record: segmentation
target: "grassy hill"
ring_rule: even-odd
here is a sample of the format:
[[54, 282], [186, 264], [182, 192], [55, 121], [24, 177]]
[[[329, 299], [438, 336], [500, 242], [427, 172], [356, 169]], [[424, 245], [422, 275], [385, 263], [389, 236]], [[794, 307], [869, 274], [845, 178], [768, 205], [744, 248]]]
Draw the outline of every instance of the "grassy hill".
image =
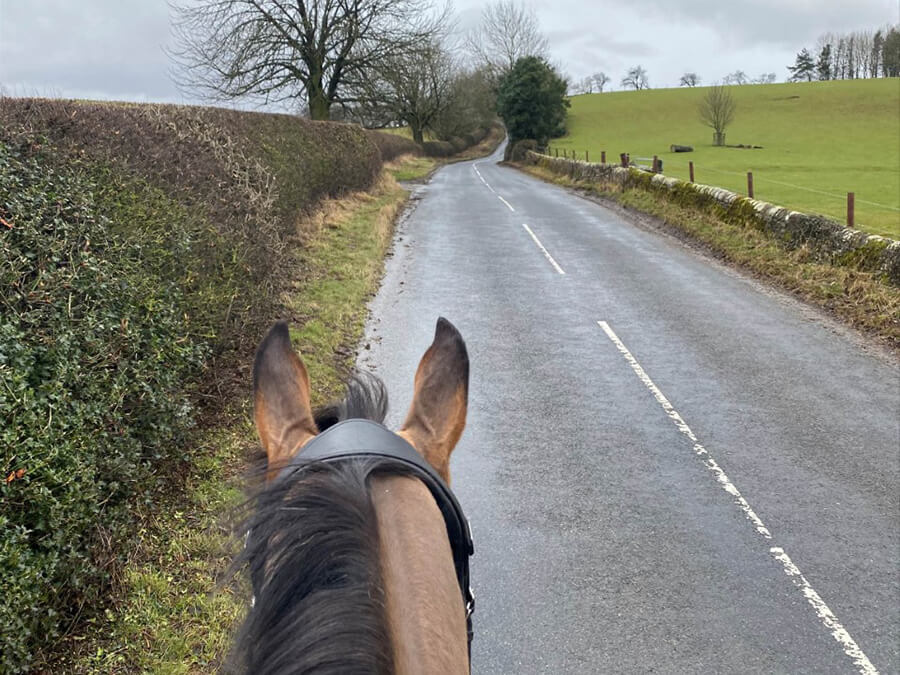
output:
[[[729, 89], [737, 105], [735, 120], [727, 130], [727, 144], [758, 145], [762, 150], [712, 146], [712, 130], [700, 123], [696, 108], [708, 89], [703, 87], [594, 94], [573, 97], [569, 117], [569, 135], [553, 141], [550, 147], [575, 151], [581, 159], [588, 150], [592, 161], [599, 161], [601, 151], [606, 150], [608, 162], [627, 151], [633, 158], [659, 156], [664, 162], [664, 174], [688, 179], [688, 161], [694, 161], [696, 181], [746, 193], [746, 171], [753, 171], [756, 198], [800, 210], [827, 215], [844, 223], [846, 216], [846, 192], [856, 193], [856, 226], [869, 232], [900, 239], [900, 80], [894, 79], [733, 86]], [[670, 153], [671, 144], [693, 145], [693, 153]]]

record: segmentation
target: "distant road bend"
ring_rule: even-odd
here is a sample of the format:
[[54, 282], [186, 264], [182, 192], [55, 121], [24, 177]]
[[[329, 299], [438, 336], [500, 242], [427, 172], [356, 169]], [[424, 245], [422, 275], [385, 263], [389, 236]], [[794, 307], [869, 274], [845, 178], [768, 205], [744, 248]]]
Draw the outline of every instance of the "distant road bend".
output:
[[476, 546], [473, 574], [477, 597], [473, 673], [719, 672], [764, 673], [898, 673], [900, 668], [900, 372], [895, 362], [811, 309], [706, 259], [668, 236], [637, 227], [606, 208], [498, 164], [495, 157], [447, 166], [420, 190], [418, 206], [400, 226], [382, 289], [374, 301], [360, 366], [378, 371], [395, 397], [389, 422], [396, 426], [411, 394], [409, 382], [439, 314], [451, 319], [467, 340], [471, 361], [469, 424], [452, 462], [454, 487], [472, 523]]

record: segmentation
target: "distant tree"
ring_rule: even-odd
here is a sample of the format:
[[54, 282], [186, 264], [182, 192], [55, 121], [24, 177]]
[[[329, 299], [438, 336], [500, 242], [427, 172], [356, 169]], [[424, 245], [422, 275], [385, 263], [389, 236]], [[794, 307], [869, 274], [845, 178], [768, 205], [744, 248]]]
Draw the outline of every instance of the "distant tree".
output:
[[873, 37], [872, 44], [872, 53], [870, 61], [870, 70], [869, 77], [874, 78], [878, 78], [882, 65], [882, 53], [884, 38], [881, 30], [877, 30]]
[[743, 85], [748, 83], [749, 79], [744, 71], [741, 70], [737, 70], [732, 73], [728, 74], [724, 79], [723, 83], [727, 85], [727, 84], [738, 85]]
[[733, 120], [736, 106], [726, 86], [722, 85], [716, 85], [708, 89], [698, 108], [700, 120], [706, 125], [714, 129], [714, 145], [719, 146], [724, 145], [726, 128]]
[[629, 69], [626, 75], [621, 81], [621, 85], [624, 87], [629, 87], [635, 90], [640, 90], [649, 88], [646, 69], [639, 65]]
[[777, 78], [776, 73], [772, 72], [767, 73], [763, 73], [757, 78], [751, 81], [752, 84], [770, 84], [775, 82]]
[[431, 124], [431, 130], [438, 138], [447, 139], [458, 137], [477, 130], [487, 128], [496, 119], [496, 91], [490, 74], [484, 66], [457, 70], [451, 83], [447, 104]]
[[546, 58], [548, 51], [548, 41], [541, 31], [534, 9], [511, 0], [498, 0], [483, 7], [480, 25], [466, 36], [466, 44], [478, 64], [488, 68], [497, 82], [512, 69], [517, 60], [526, 56], [534, 56]]
[[883, 75], [886, 77], [900, 77], [900, 32], [895, 28], [891, 28], [885, 37], [882, 46], [882, 53], [881, 62]]
[[579, 87], [580, 93], [587, 94], [592, 94], [594, 87], [594, 81], [592, 76], [587, 76], [581, 80]]
[[679, 84], [682, 86], [694, 87], [700, 84], [700, 77], [696, 73], [690, 72], [681, 76]]
[[253, 98], [265, 102], [296, 102], [303, 99], [313, 119], [328, 119], [333, 104], [350, 104], [357, 100], [357, 85], [367, 79], [375, 68], [382, 67], [386, 59], [412, 54], [442, 31], [448, 20], [448, 11], [435, 13], [431, 0], [256, 0], [173, 0], [175, 47], [171, 55], [179, 67], [178, 82], [181, 87], [217, 100]]
[[378, 118], [377, 111], [383, 111], [382, 116], [405, 124], [409, 127], [415, 142], [420, 144], [424, 143], [424, 131], [433, 130], [435, 122], [450, 103], [454, 70], [450, 56], [435, 39], [428, 45], [421, 46], [414, 55], [402, 54], [384, 61], [377, 70], [372, 71], [367, 81], [361, 85], [361, 107], [370, 111], [368, 115], [373, 118]]
[[828, 80], [832, 79], [831, 62], [831, 45], [826, 43], [822, 48], [816, 64], [816, 72], [819, 80]]
[[610, 77], [606, 73], [602, 72], [595, 73], [592, 77], [594, 86], [599, 93], [603, 93], [604, 86], [610, 82]]
[[815, 64], [808, 50], [804, 48], [798, 54], [794, 65], [787, 68], [791, 73], [791, 81], [801, 81], [805, 79], [808, 81], [812, 81], [816, 68]]
[[566, 109], [570, 106], [566, 96], [567, 82], [542, 57], [528, 56], [518, 59], [511, 70], [501, 80], [498, 96], [498, 111], [508, 131], [511, 142], [526, 139], [534, 139], [543, 145], [551, 138], [565, 134]]

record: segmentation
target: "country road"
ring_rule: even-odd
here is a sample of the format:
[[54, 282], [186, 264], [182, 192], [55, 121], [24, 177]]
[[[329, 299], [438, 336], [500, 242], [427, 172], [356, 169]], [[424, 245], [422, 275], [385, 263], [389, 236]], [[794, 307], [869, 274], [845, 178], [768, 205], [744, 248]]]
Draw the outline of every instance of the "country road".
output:
[[473, 673], [899, 673], [900, 664], [900, 370], [896, 362], [809, 308], [701, 256], [671, 237], [631, 223], [609, 209], [498, 164], [495, 157], [447, 166], [420, 188], [414, 211], [400, 224], [382, 288], [373, 303], [359, 365], [384, 377], [393, 400], [388, 424], [396, 428], [409, 403], [415, 366], [431, 339], [438, 315], [457, 325], [469, 347], [471, 371], [468, 425], [451, 463], [454, 488], [471, 522], [476, 546], [472, 572], [477, 597]]

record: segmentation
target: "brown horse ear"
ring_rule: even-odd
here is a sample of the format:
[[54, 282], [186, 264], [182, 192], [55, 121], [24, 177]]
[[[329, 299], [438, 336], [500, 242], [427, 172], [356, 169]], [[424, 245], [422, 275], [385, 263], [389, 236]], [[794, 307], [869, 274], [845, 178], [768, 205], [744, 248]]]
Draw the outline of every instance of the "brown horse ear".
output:
[[413, 400], [405, 422], [398, 433], [415, 447], [441, 476], [449, 484], [449, 458], [464, 429], [467, 409], [469, 362], [465, 343], [456, 328], [444, 318], [440, 318], [437, 323], [434, 340], [420, 362], [415, 377]]
[[315, 435], [317, 431], [310, 405], [310, 386], [306, 367], [292, 348], [287, 324], [279, 321], [271, 329], [257, 350], [253, 372], [254, 394], [254, 414], [257, 430], [268, 459], [267, 479], [271, 480], [299, 449]]

